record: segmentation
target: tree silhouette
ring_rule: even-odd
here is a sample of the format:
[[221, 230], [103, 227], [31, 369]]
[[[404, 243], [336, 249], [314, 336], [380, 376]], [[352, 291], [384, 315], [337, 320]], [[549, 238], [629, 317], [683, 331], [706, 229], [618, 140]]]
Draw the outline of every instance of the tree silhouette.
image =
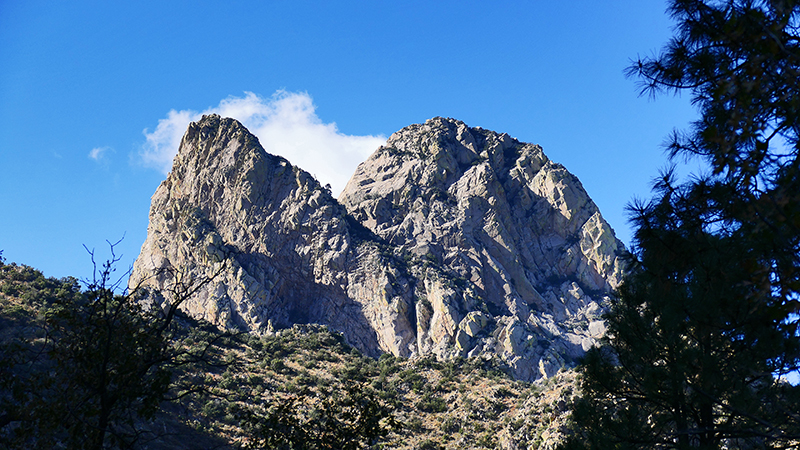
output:
[[364, 383], [347, 380], [323, 399], [308, 395], [289, 395], [279, 398], [267, 405], [250, 405], [237, 411], [237, 415], [250, 440], [247, 448], [258, 449], [291, 449], [320, 450], [324, 449], [353, 450], [368, 448], [386, 436], [394, 429], [399, 429], [399, 424], [393, 415], [393, 408], [379, 398], [378, 394]]
[[74, 278], [62, 280], [45, 279], [38, 271], [24, 267], [6, 267], [12, 279], [17, 278], [41, 289], [22, 293], [22, 299], [32, 311], [28, 312], [26, 322], [15, 329], [24, 331], [21, 335], [3, 338], [1, 363], [7, 376], [0, 379], [9, 394], [2, 398], [0, 417], [0, 442], [12, 448], [47, 448], [96, 449], [133, 447], [148, 420], [152, 419], [165, 398], [185, 395], [187, 391], [175, 377], [176, 369], [183, 365], [198, 363], [209, 355], [209, 349], [226, 334], [204, 335], [199, 331], [177, 325], [180, 306], [210, 279], [180, 281], [181, 277], [174, 276], [172, 286], [156, 295], [138, 287], [129, 292], [124, 287], [128, 273], [114, 279], [115, 265], [118, 261], [111, 243], [112, 259], [103, 264], [83, 291]]
[[669, 171], [656, 182], [654, 199], [630, 206], [636, 229], [630, 264], [631, 270], [607, 312], [608, 334], [604, 346], [589, 352], [582, 366], [582, 397], [573, 405], [574, 433], [564, 448], [795, 448], [800, 440], [800, 392], [780, 378], [799, 369], [800, 341], [798, 334], [798, 293], [800, 289], [800, 178], [797, 161], [800, 105], [800, 3], [796, 1], [726, 1], [672, 0], [669, 11], [678, 23], [676, 34], [660, 55], [635, 62], [628, 72], [643, 79], [643, 93], [689, 91], [702, 116], [685, 132], [675, 132], [668, 145], [671, 157], [699, 157], [711, 170], [681, 185]]

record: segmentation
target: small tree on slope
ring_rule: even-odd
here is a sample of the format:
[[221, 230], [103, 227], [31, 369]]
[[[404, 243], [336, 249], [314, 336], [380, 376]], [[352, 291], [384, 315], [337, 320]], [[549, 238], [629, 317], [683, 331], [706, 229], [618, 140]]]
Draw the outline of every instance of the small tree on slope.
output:
[[[198, 329], [181, 329], [176, 322], [178, 307], [209, 280], [181, 280], [177, 275], [172, 287], [160, 293], [166, 301], [161, 305], [147, 304], [144, 291], [138, 289], [123, 295], [116, 293], [124, 277], [115, 282], [112, 277], [117, 259], [112, 256], [82, 292], [75, 279], [49, 280], [31, 268], [4, 267], [4, 277], [30, 279], [30, 284], [39, 290], [33, 294], [23, 293], [21, 300], [35, 311], [25, 323], [14, 328], [24, 333], [0, 339], [0, 367], [3, 371], [0, 384], [7, 395], [0, 396], [0, 447], [49, 449], [54, 448], [86, 449], [133, 448], [162, 403], [170, 397], [184, 395], [198, 386], [185, 387], [176, 375], [179, 367], [202, 362], [209, 358], [216, 341], [225, 337], [224, 333], [209, 335]], [[21, 322], [13, 305], [0, 305], [0, 321]]]

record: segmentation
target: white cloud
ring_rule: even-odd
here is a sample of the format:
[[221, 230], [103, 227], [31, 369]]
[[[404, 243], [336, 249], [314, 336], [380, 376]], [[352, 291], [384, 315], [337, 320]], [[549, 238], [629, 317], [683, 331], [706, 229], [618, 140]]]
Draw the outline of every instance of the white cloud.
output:
[[151, 134], [147, 129], [143, 130], [146, 138], [146, 142], [140, 154], [142, 161], [145, 165], [159, 170], [166, 174], [170, 171], [173, 159], [177, 152], [182, 137], [191, 121], [198, 120], [202, 114], [188, 110], [180, 111], [170, 110], [165, 119], [160, 119], [155, 130]]
[[144, 164], [168, 174], [182, 137], [189, 123], [200, 119], [203, 114], [216, 113], [224, 117], [232, 117], [243, 123], [257, 137], [267, 152], [285, 157], [292, 163], [316, 176], [322, 184], [330, 183], [334, 194], [339, 194], [359, 163], [363, 161], [387, 139], [383, 136], [354, 136], [341, 133], [335, 123], [323, 123], [316, 113], [312, 98], [306, 93], [293, 93], [279, 90], [268, 99], [247, 91], [244, 97], [230, 97], [221, 101], [218, 106], [199, 112], [188, 110], [170, 111], [165, 119], [161, 119], [153, 133], [145, 129], [146, 143], [140, 155]]
[[95, 147], [89, 152], [88, 156], [89, 158], [99, 162], [104, 158], [106, 153], [111, 150], [110, 147]]

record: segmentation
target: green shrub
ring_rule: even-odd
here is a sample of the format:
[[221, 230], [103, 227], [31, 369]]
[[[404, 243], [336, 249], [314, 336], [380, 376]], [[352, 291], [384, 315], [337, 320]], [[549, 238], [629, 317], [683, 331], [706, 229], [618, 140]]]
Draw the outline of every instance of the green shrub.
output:
[[459, 432], [461, 429], [461, 425], [460, 421], [455, 418], [451, 416], [452, 417], [446, 417], [441, 423], [441, 431], [446, 434], [451, 434]]
[[448, 406], [445, 400], [440, 397], [433, 396], [431, 393], [425, 393], [419, 401], [417, 402], [416, 407], [419, 410], [424, 412], [439, 413], [445, 412], [448, 410]]
[[419, 445], [418, 449], [421, 450], [439, 450], [443, 449], [443, 445], [442, 447], [439, 443], [430, 439], [427, 439], [422, 442]]

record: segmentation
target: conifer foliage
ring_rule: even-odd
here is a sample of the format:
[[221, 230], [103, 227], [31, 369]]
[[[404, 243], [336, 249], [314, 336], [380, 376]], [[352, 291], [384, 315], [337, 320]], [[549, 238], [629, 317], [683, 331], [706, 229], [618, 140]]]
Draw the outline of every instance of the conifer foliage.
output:
[[659, 55], [634, 62], [629, 74], [641, 77], [645, 93], [689, 92], [701, 115], [686, 132], [675, 132], [667, 146], [672, 157], [700, 157], [710, 171], [681, 184], [669, 171], [657, 181], [652, 201], [635, 203], [630, 209], [636, 229], [629, 274], [607, 312], [608, 335], [604, 346], [589, 352], [582, 366], [582, 398], [573, 405], [574, 432], [564, 448], [730, 448], [795, 448], [800, 442], [800, 392], [781, 377], [797, 371], [800, 354], [798, 319], [800, 280], [800, 171], [798, 164], [800, 125], [800, 2], [740, 0], [718, 1], [672, 0], [669, 11], [677, 22], [676, 35]]

